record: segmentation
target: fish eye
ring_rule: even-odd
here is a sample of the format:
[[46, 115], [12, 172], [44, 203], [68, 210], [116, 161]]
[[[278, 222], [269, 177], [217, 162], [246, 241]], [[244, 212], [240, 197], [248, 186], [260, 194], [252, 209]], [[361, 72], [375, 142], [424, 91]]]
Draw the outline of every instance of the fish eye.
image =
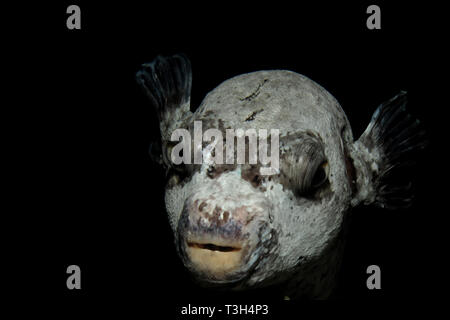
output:
[[312, 166], [304, 171], [306, 174], [302, 179], [298, 185], [296, 189], [296, 194], [301, 197], [312, 199], [321, 198], [321, 192], [326, 185], [327, 185], [329, 173], [329, 163], [325, 160], [315, 168], [315, 166]]
[[[175, 164], [172, 160], [172, 152], [175, 145], [171, 144], [168, 144], [166, 147], [166, 152], [167, 166], [171, 169], [172, 169], [176, 172], [180, 173], [184, 173], [186, 170], [187, 166], [182, 162], [179, 164]], [[182, 148], [179, 153], [179, 157], [182, 158], [183, 158], [184, 153]]]
[[315, 173], [311, 182], [311, 188], [315, 190], [322, 186], [327, 180], [328, 179], [329, 167], [328, 162], [323, 162], [317, 169]]
[[305, 187], [302, 192], [299, 192], [299, 196], [307, 198], [314, 199], [320, 198], [321, 191], [328, 181], [329, 165], [327, 161], [323, 161], [317, 168], [314, 172], [313, 175], [310, 179], [305, 185]]

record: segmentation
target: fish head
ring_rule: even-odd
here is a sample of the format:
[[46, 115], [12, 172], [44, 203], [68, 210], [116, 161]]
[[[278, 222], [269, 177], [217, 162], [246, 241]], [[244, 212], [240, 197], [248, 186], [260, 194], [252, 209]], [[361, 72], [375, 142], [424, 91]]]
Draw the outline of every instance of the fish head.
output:
[[[187, 148], [191, 154], [184, 163], [172, 168], [166, 190], [165, 202], [179, 253], [185, 265], [201, 283], [213, 285], [258, 286], [280, 281], [283, 277], [321, 257], [339, 235], [343, 219], [351, 201], [351, 180], [345, 146], [352, 138], [347, 119], [336, 100], [324, 89], [308, 78], [290, 71], [260, 71], [238, 76], [226, 81], [209, 93], [195, 113], [183, 125], [192, 143]], [[243, 132], [245, 161], [238, 161], [238, 134]], [[273, 163], [262, 164], [260, 160], [261, 152], [269, 155]], [[201, 161], [196, 164], [193, 158], [196, 151], [202, 154]], [[200, 126], [200, 144], [195, 145], [195, 136]], [[167, 158], [172, 157], [173, 148], [166, 148]], [[267, 144], [265, 151], [260, 147], [265, 140]], [[259, 160], [251, 162], [251, 155]]]

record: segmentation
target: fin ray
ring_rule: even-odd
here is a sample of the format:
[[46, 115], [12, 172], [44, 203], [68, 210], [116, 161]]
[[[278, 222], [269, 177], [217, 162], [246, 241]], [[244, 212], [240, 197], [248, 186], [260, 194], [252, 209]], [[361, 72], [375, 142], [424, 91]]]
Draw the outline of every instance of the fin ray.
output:
[[136, 74], [136, 81], [142, 88], [157, 112], [159, 119], [162, 133], [168, 129], [171, 125], [170, 124], [182, 119], [186, 115], [190, 114], [190, 99], [192, 80], [192, 74], [190, 61], [183, 53], [167, 57], [157, 56], [152, 62], [143, 64], [141, 68]]
[[392, 209], [408, 207], [413, 199], [413, 186], [410, 180], [410, 171], [417, 163], [418, 156], [428, 144], [425, 131], [422, 124], [407, 112], [407, 93], [402, 91], [390, 100], [380, 105], [374, 113], [368, 126], [359, 139], [355, 142], [352, 157], [356, 168], [358, 172], [356, 181], [358, 192], [352, 202], [353, 206], [361, 203], [368, 204], [372, 203], [384, 208]]
[[136, 81], [143, 90], [157, 114], [159, 122], [160, 137], [152, 141], [149, 152], [152, 159], [156, 162], [161, 164], [165, 158], [167, 163], [167, 156], [163, 151], [170, 138], [173, 130], [178, 128], [183, 127], [183, 121], [191, 116], [190, 107], [190, 100], [192, 81], [192, 74], [190, 61], [184, 54], [177, 54], [169, 57], [157, 56], [152, 62], [143, 64], [140, 69], [136, 74]]

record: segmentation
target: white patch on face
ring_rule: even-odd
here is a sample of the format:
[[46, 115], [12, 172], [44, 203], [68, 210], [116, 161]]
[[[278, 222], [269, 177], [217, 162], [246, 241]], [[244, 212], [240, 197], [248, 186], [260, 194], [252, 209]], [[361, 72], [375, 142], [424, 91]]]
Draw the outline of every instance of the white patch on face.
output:
[[208, 144], [204, 149], [202, 153], [203, 155], [202, 170], [205, 166], [207, 167], [213, 165], [214, 165], [214, 163], [212, 153], [214, 146], [213, 144]]
[[187, 192], [189, 191], [189, 187], [186, 186], [189, 184], [182, 186], [176, 185], [171, 188], [170, 189], [166, 188], [165, 197], [165, 204], [167, 213], [169, 218], [169, 222], [172, 229], [175, 232], [178, 224], [179, 218], [183, 210], [184, 202], [187, 197]]

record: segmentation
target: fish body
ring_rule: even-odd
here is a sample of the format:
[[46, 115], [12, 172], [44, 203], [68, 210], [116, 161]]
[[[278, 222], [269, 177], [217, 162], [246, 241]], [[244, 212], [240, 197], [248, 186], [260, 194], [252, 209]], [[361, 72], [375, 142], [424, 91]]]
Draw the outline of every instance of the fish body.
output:
[[[235, 290], [242, 290], [283, 284], [286, 295], [292, 298], [325, 299], [333, 292], [342, 257], [349, 214], [353, 207], [371, 204], [393, 209], [409, 205], [411, 198], [409, 181], [391, 179], [406, 160], [425, 147], [424, 132], [420, 124], [406, 112], [406, 93], [402, 92], [378, 108], [365, 132], [355, 142], [349, 121], [337, 100], [325, 89], [307, 77], [288, 70], [265, 70], [240, 75], [225, 81], [207, 95], [193, 113], [190, 106], [191, 68], [189, 60], [182, 54], [169, 57], [157, 57], [152, 63], [144, 64], [137, 74], [137, 79], [157, 113], [160, 125], [160, 150], [155, 159], [166, 169], [167, 179], [165, 198], [166, 209], [180, 258], [199, 284]], [[244, 144], [246, 162], [235, 161], [239, 147], [232, 148], [237, 138], [227, 141], [227, 131], [257, 132], [272, 132], [270, 138], [275, 137], [273, 129], [277, 130], [276, 141], [268, 138], [270, 152], [276, 152], [278, 164], [271, 174], [262, 174], [262, 162], [250, 163], [251, 149]], [[188, 138], [196, 135], [199, 123], [203, 133], [209, 129], [216, 129], [214, 139], [189, 142], [189, 147], [184, 149], [184, 160], [191, 160], [195, 157], [186, 151], [198, 152], [202, 161], [174, 164], [173, 152], [179, 142], [173, 139], [175, 130], [184, 129]], [[216, 160], [219, 149], [224, 151], [229, 162]]]

